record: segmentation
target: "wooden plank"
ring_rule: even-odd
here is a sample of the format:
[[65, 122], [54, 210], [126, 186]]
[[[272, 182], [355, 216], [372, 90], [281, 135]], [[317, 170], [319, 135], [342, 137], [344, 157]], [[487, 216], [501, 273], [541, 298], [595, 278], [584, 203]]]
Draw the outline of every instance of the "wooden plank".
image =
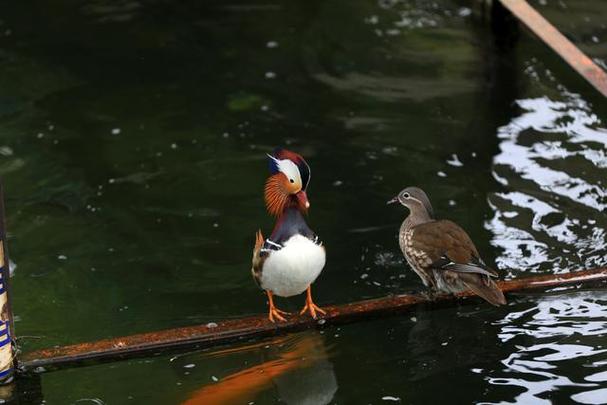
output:
[[[136, 356], [154, 354], [171, 350], [197, 349], [241, 341], [281, 335], [289, 332], [372, 319], [400, 313], [417, 304], [430, 302], [454, 300], [453, 295], [439, 295], [431, 299], [421, 294], [412, 295], [406, 294], [374, 299], [342, 305], [325, 307], [327, 313], [321, 320], [314, 320], [306, 315], [289, 317], [289, 321], [273, 324], [267, 320], [266, 314], [238, 319], [227, 320], [211, 324], [193, 326], [140, 334], [35, 351], [23, 355], [19, 364], [21, 370], [28, 371], [38, 367], [57, 368], [89, 361], [107, 361]], [[607, 281], [607, 268], [594, 269], [557, 275], [544, 275], [500, 282], [500, 288], [505, 292], [533, 289], [538, 289]], [[464, 293], [459, 296], [470, 296]], [[490, 305], [483, 302], [481, 305]]]
[[499, 0], [502, 5], [506, 8], [519, 20], [553, 50], [605, 97], [607, 97], [607, 73], [597, 65], [564, 36], [525, 0]]

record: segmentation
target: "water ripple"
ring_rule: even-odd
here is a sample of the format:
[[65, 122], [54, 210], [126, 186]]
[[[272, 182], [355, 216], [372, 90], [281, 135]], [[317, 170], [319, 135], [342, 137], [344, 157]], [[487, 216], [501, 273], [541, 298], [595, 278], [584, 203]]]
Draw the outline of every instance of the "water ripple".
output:
[[553, 398], [547, 399], [548, 395], [555, 392], [573, 392], [570, 397], [574, 401], [582, 403], [601, 403], [597, 400], [602, 392], [600, 383], [607, 380], [607, 363], [605, 359], [606, 348], [602, 345], [607, 327], [607, 291], [595, 291], [542, 298], [535, 307], [511, 312], [495, 324], [501, 327], [498, 337], [504, 345], [511, 347], [510, 354], [501, 361], [503, 369], [492, 372], [487, 378], [488, 384], [515, 387], [523, 390], [508, 401], [492, 402], [497, 403], [552, 403]]
[[605, 265], [607, 240], [604, 230], [607, 226], [606, 217], [597, 215], [607, 209], [607, 190], [604, 180], [607, 176], [607, 130], [597, 116], [585, 102], [575, 95], [567, 95], [566, 101], [553, 101], [545, 97], [519, 100], [518, 105], [523, 109], [523, 113], [498, 130], [500, 152], [494, 158], [493, 176], [509, 191], [492, 194], [489, 202], [496, 214], [485, 225], [494, 235], [493, 244], [504, 250], [496, 261], [500, 267], [510, 269], [510, 276], [515, 276], [520, 270], [528, 271], [551, 270], [557, 272], [567, 271], [581, 267]]

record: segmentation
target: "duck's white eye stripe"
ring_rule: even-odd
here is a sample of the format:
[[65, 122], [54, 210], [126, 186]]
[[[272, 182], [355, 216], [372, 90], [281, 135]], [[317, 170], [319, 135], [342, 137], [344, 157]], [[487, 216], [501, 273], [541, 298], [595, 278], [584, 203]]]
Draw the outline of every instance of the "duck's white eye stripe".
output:
[[288, 159], [279, 160], [272, 156], [268, 155], [274, 162], [279, 171], [286, 175], [288, 179], [301, 184], [301, 178], [300, 174], [299, 169], [295, 163]]

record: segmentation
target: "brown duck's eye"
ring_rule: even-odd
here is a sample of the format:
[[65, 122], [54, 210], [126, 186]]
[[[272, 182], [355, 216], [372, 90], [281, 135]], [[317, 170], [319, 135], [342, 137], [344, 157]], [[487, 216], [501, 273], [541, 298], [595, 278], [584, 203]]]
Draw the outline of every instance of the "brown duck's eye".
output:
[[404, 193], [403, 196], [403, 198], [408, 199], [410, 196], [410, 194], [408, 193]]
[[294, 179], [289, 179], [290, 183], [294, 183]]

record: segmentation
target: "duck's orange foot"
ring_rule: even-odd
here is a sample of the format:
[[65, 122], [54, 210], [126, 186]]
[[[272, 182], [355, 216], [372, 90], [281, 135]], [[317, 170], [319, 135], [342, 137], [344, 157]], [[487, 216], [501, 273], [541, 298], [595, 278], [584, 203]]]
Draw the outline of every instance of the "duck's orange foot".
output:
[[306, 302], [305, 306], [303, 308], [300, 312], [300, 315], [304, 314], [305, 312], [309, 312], [311, 316], [313, 319], [317, 319], [317, 312], [321, 313], [322, 314], [326, 314], [326, 311], [325, 311], [312, 302]]
[[321, 313], [322, 314], [326, 314], [326, 311], [325, 311], [319, 307], [313, 302], [311, 294], [311, 287], [308, 287], [307, 292], [306, 303], [302, 310], [300, 311], [300, 315], [304, 314], [305, 312], [309, 312], [313, 319], [317, 319], [317, 312]]
[[278, 309], [275, 307], [270, 307], [268, 318], [271, 322], [275, 323], [275, 318], [280, 321], [287, 322], [286, 318], [281, 315], [289, 315], [289, 313]]
[[269, 310], [268, 319], [273, 323], [275, 322], [274, 318], [275, 318], [280, 321], [286, 322], [287, 320], [281, 315], [289, 315], [290, 313], [280, 310], [279, 309], [275, 307], [273, 300], [273, 295], [271, 291], [266, 291], [268, 298]]

